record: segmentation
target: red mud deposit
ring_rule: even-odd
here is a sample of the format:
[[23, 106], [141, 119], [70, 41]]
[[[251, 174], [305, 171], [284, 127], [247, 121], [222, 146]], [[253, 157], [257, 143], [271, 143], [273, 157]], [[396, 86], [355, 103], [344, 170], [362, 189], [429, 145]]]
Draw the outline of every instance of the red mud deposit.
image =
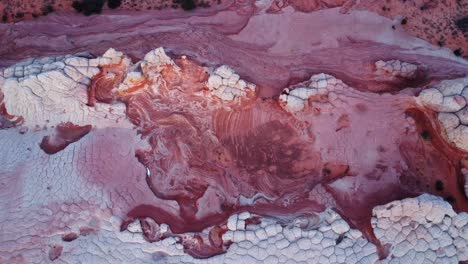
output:
[[59, 244], [52, 244], [54, 245], [50, 245], [49, 252], [49, 258], [52, 262], [53, 261], [57, 259], [61, 256], [63, 250], [63, 246]]
[[55, 132], [51, 135], [45, 136], [40, 144], [41, 149], [48, 154], [54, 154], [64, 149], [69, 145], [79, 140], [91, 131], [92, 125], [80, 126], [76, 125], [70, 122], [66, 122], [68, 123], [63, 123], [59, 125], [55, 128]]
[[0, 91], [0, 129], [4, 129], [14, 127], [22, 124], [24, 120], [22, 116], [18, 117], [11, 115], [7, 112], [7, 110], [3, 101], [4, 96], [1, 90]]
[[62, 236], [62, 240], [65, 242], [70, 242], [76, 240], [79, 236], [78, 234], [74, 232], [69, 232], [71, 233], [68, 233]]
[[123, 81], [124, 69], [124, 65], [122, 61], [120, 64], [114, 65], [110, 65], [104, 66], [99, 74], [93, 78], [92, 82], [88, 90], [88, 106], [94, 106], [97, 101], [102, 102], [108, 103], [112, 103], [114, 99], [111, 90], [119, 83]]
[[[129, 220], [121, 225], [121, 230], [126, 230], [128, 222], [134, 219], [140, 219], [140, 223], [142, 228], [145, 239], [150, 242], [156, 242], [169, 237], [176, 237], [182, 244], [185, 252], [197, 258], [207, 258], [224, 253], [228, 246], [222, 239], [222, 235], [226, 230], [217, 226], [213, 226], [224, 221], [226, 216], [214, 216], [208, 220], [199, 221], [198, 219], [187, 217], [179, 218], [166, 212], [155, 206], [147, 205], [143, 205], [137, 207], [128, 213]], [[177, 234], [189, 232], [197, 232], [213, 225], [209, 232], [208, 236], [199, 234], [193, 236], [185, 235], [177, 235]], [[169, 223], [171, 231], [163, 231], [158, 223]]]
[[196, 258], [203, 259], [212, 257], [221, 254], [225, 252], [223, 242], [221, 238], [222, 234], [217, 228], [219, 227], [214, 227], [210, 232], [208, 241], [204, 241], [207, 239], [199, 235], [195, 235], [189, 238], [185, 238], [182, 243], [184, 247], [184, 252]]
[[[234, 102], [225, 102], [230, 110], [218, 108], [204, 86], [208, 73], [197, 63], [184, 57], [175, 59], [176, 65], [166, 65], [161, 71], [158, 90], [138, 89], [117, 98], [126, 104], [128, 116], [152, 147], [137, 151], [136, 156], [148, 170], [146, 180], [150, 189], [158, 198], [177, 201], [180, 208], [179, 215], [173, 215], [154, 205], [141, 205], [128, 212], [128, 223], [137, 218], [141, 221], [147, 240], [156, 241], [165, 236], [157, 233], [155, 225], [167, 222], [174, 233], [197, 232], [214, 225], [222, 224], [230, 214], [243, 210], [247, 210], [263, 215], [277, 216], [302, 211], [314, 211], [324, 205], [307, 194], [318, 184], [324, 184], [336, 200], [338, 211], [356, 228], [360, 229], [370, 241], [379, 246], [370, 225], [371, 210], [375, 206], [406, 197], [413, 197], [425, 192], [444, 196], [457, 210], [468, 211], [468, 201], [458, 183], [461, 160], [464, 154], [445, 142], [441, 136], [432, 113], [418, 107], [406, 94], [381, 96], [377, 94], [348, 90], [343, 92], [349, 96], [344, 102], [331, 108], [326, 97], [310, 98], [308, 108], [295, 116], [285, 112], [274, 100], [251, 97]], [[208, 242], [199, 235], [183, 240], [185, 251], [195, 257], [203, 258], [223, 252], [222, 241], [216, 240], [217, 227], [211, 230]], [[255, 199], [249, 204], [241, 204], [239, 197], [252, 197], [260, 193], [264, 198]], [[91, 88], [102, 78], [102, 71], [92, 80]], [[107, 81], [117, 86], [120, 74], [114, 74], [115, 78]], [[444, 188], [437, 187], [439, 181], [443, 183]], [[118, 64], [110, 70], [118, 71]], [[384, 255], [384, 246], [379, 251]], [[147, 219], [154, 219], [151, 225]], [[408, 166], [402, 167], [403, 160]]]
[[[434, 116], [430, 111], [426, 113], [417, 108], [409, 108], [405, 113], [415, 121], [417, 128], [413, 137], [408, 136], [403, 138], [399, 146], [399, 150], [401, 157], [409, 167], [403, 170], [398, 182], [386, 183], [385, 188], [376, 187], [372, 186], [379, 181], [386, 181], [383, 176], [390, 168], [384, 163], [378, 164], [372, 173], [365, 176], [365, 180], [368, 190], [359, 189], [355, 192], [348, 194], [344, 193], [338, 188], [333, 188], [334, 184], [329, 185], [329, 189], [337, 200], [338, 204], [342, 205], [339, 209], [343, 216], [363, 232], [370, 240], [379, 246], [379, 241], [373, 237], [373, 232], [370, 223], [370, 212], [372, 208], [380, 204], [384, 204], [392, 200], [398, 200], [407, 197], [413, 197], [421, 193], [429, 193], [443, 197], [459, 211], [468, 211], [467, 198], [463, 192], [461, 183], [460, 164], [466, 154], [449, 145], [441, 138], [438, 124], [434, 122]], [[384, 148], [379, 148], [381, 152], [389, 151]], [[348, 181], [354, 183], [360, 180], [356, 179]], [[380, 248], [382, 254], [383, 248]]]
[[141, 219], [140, 222], [143, 232], [145, 239], [150, 242], [156, 242], [161, 240], [169, 236], [171, 234], [167, 234], [167, 232], [162, 232], [158, 224], [151, 218], [144, 218], [146, 219]]

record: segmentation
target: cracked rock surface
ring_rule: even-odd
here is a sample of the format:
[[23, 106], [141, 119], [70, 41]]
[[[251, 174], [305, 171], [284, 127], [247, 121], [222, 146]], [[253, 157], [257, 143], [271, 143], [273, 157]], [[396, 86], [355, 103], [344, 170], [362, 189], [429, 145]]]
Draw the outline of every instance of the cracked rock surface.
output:
[[207, 86], [209, 90], [213, 91], [213, 94], [220, 98], [224, 100], [233, 100], [238, 97], [246, 96], [248, 91], [255, 91], [255, 85], [247, 82], [241, 79], [239, 75], [235, 73], [232, 69], [225, 65], [222, 65], [214, 70], [214, 72], [210, 76], [207, 81]]
[[428, 89], [423, 90], [418, 97], [418, 100], [425, 106], [437, 112], [438, 118], [439, 121], [445, 131], [445, 134], [450, 141], [459, 148], [465, 151], [468, 151], [468, 110], [467, 106], [468, 98], [468, 78], [461, 78], [463, 79], [445, 80]]
[[468, 157], [466, 110], [468, 82], [468, 63], [453, 53], [407, 34], [391, 20], [372, 12], [355, 10], [349, 6], [320, 8], [313, 12], [296, 12], [297, 4], [268, 1], [236, 1], [230, 4], [223, 3], [216, 9], [197, 9], [190, 12], [169, 11], [132, 13], [108, 11], [89, 17], [58, 13], [32, 21], [0, 25], [0, 259], [0, 263], [461, 263], [467, 261]]
[[[3, 214], [2, 254], [5, 261], [26, 260], [31, 263], [40, 263], [47, 260], [70, 262], [110, 262], [114, 261], [144, 263], [158, 261], [166, 263], [301, 263], [405, 263], [409, 261], [420, 263], [455, 263], [466, 260], [466, 213], [456, 213], [448, 202], [427, 194], [374, 207], [370, 221], [372, 229], [366, 229], [346, 210], [336, 191], [345, 192], [350, 179], [365, 180], [357, 176], [347, 176], [366, 168], [367, 164], [324, 162], [321, 175], [312, 176], [323, 181], [325, 186], [317, 185], [308, 195], [311, 202], [321, 204], [325, 209], [303, 207], [304, 212], [291, 217], [280, 213], [275, 217], [261, 215], [268, 214], [265, 209], [257, 209], [259, 214], [244, 211], [207, 225], [205, 216], [223, 212], [204, 208], [203, 203], [216, 205], [221, 194], [216, 188], [243, 188], [241, 181], [228, 187], [216, 182], [216, 176], [206, 183], [209, 187], [196, 199], [197, 209], [194, 215], [184, 213], [199, 226], [195, 232], [188, 226], [179, 211], [187, 205], [175, 195], [171, 200], [162, 192], [176, 193], [176, 188], [163, 189], [165, 183], [159, 181], [157, 188], [153, 179], [160, 173], [147, 158], [161, 155], [156, 152], [139, 153], [140, 149], [162, 149], [165, 134], [164, 126], [188, 125], [184, 119], [162, 119], [163, 130], [154, 130], [161, 139], [157, 146], [143, 129], [139, 137], [133, 128], [147, 125], [159, 119], [145, 120], [145, 100], [163, 109], [170, 106], [184, 105], [186, 96], [197, 102], [207, 101], [195, 107], [201, 112], [200, 120], [207, 117], [211, 106], [216, 112], [214, 120], [228, 114], [241, 121], [244, 117], [237, 113], [239, 107], [255, 100], [255, 86], [242, 80], [229, 66], [220, 66], [212, 72], [191, 62], [184, 55], [179, 59], [170, 58], [161, 47], [147, 54], [141, 62], [133, 63], [123, 53], [110, 49], [100, 57], [65, 56], [25, 61], [3, 70], [3, 101], [10, 120], [23, 119], [16, 126], [2, 131], [5, 165], [1, 173], [4, 182], [15, 182], [8, 191], [1, 193], [5, 197], [18, 197], [2, 205], [8, 214]], [[330, 74], [314, 74], [306, 81], [285, 89], [278, 98], [278, 105], [268, 103], [255, 110], [259, 114], [265, 111], [280, 116], [290, 113], [293, 117], [282, 117], [290, 122], [327, 122], [316, 114], [339, 113], [340, 109], [354, 104], [358, 113], [367, 112], [372, 105], [362, 99], [371, 98], [392, 102], [398, 97], [387, 95], [376, 95], [356, 90]], [[95, 129], [57, 152], [43, 152], [37, 142], [52, 128], [70, 120], [72, 124], [89, 124]], [[444, 111], [428, 94], [434, 89], [446, 96], [463, 95], [463, 79], [444, 82], [422, 92], [416, 97], [405, 95], [398, 99], [403, 106], [414, 103], [435, 111]], [[237, 189], [242, 198], [238, 203], [251, 209], [266, 203], [260, 200], [288, 203], [263, 186], [255, 192]], [[335, 131], [353, 129], [353, 117], [343, 113], [336, 121]], [[80, 72], [80, 81], [68, 77], [66, 67], [89, 67]], [[79, 115], [74, 111], [59, 112], [55, 110], [74, 105], [84, 113]], [[405, 130], [416, 131], [415, 120], [405, 120]], [[292, 170], [302, 182], [314, 172], [305, 173]], [[44, 72], [24, 73], [37, 64]], [[90, 89], [94, 89], [95, 105], [89, 105]], [[226, 156], [218, 161], [230, 166], [232, 157]], [[238, 89], [238, 93], [225, 94], [226, 89]], [[183, 190], [184, 199], [191, 199], [190, 192]], [[41, 218], [42, 225], [27, 225]], [[333, 210], [329, 206], [337, 207], [345, 218]], [[235, 196], [226, 195], [223, 199], [236, 200]], [[217, 137], [224, 138], [219, 133], [225, 129], [219, 126]], [[115, 109], [116, 105], [122, 107], [121, 111], [101, 109]], [[24, 244], [11, 243], [21, 238]], [[232, 149], [221, 155], [233, 155]], [[234, 99], [242, 99], [233, 104], [228, 102]], [[209, 137], [215, 145], [220, 141]], [[277, 126], [272, 132], [282, 131]], [[280, 173], [268, 177], [281, 177]], [[239, 133], [228, 130], [222, 133]]]
[[425, 194], [415, 198], [409, 198], [399, 201], [395, 201], [385, 205], [374, 207], [373, 212], [372, 224], [376, 236], [382, 243], [390, 245], [388, 263], [457, 263], [468, 260], [468, 249], [467, 245], [468, 237], [468, 214], [464, 212], [459, 214], [455, 213], [449, 204], [441, 198]]
[[111, 107], [101, 104], [92, 109], [86, 106], [88, 99], [86, 88], [90, 84], [91, 78], [99, 72], [99, 67], [109, 64], [113, 64], [120, 61], [123, 54], [111, 49], [101, 57], [93, 59], [77, 55], [59, 56], [25, 60], [11, 67], [3, 69], [1, 74], [3, 79], [2, 92], [9, 95], [2, 100], [9, 115], [24, 117], [24, 127], [33, 129], [37, 126], [55, 126], [63, 122], [70, 122], [80, 125], [92, 124], [97, 127], [108, 127], [123, 122], [122, 126], [130, 126], [122, 116], [124, 116], [125, 106], [116, 104]]
[[414, 78], [417, 70], [417, 65], [411, 64], [412, 63], [403, 62], [396, 60], [384, 61], [380, 60], [376, 62], [375, 63], [376, 69], [376, 73], [380, 75], [385, 75], [391, 77], [398, 77], [407, 78], [409, 79]]

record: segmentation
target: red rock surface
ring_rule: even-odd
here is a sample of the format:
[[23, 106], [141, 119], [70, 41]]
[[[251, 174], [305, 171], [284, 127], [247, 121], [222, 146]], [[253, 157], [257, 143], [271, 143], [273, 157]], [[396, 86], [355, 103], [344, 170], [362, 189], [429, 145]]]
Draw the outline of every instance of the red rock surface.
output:
[[[129, 217], [150, 217], [160, 224], [172, 219], [170, 226], [176, 232], [200, 231], [223, 220], [227, 215], [246, 209], [264, 215], [268, 215], [299, 210], [317, 210], [315, 204], [321, 205], [322, 201], [311, 199], [306, 194], [318, 184], [324, 184], [336, 200], [339, 212], [366, 235], [368, 239], [377, 243], [370, 226], [371, 211], [375, 206], [422, 193], [432, 193], [448, 198], [458, 210], [468, 211], [468, 200], [459, 185], [459, 163], [466, 154], [447, 145], [439, 136], [440, 131], [430, 126], [431, 112], [423, 112], [403, 95], [386, 100], [382, 98], [374, 105], [371, 98], [356, 101], [357, 108], [345, 112], [349, 121], [343, 126], [343, 118], [337, 118], [338, 129], [327, 130], [331, 119], [340, 114], [338, 108], [331, 113], [319, 106], [309, 108], [306, 119], [301, 122], [278, 109], [274, 101], [265, 100], [233, 107], [231, 111], [213, 110], [203, 104], [203, 99], [194, 93], [201, 91], [206, 80], [206, 74], [200, 66], [186, 59], [175, 60], [181, 70], [177, 74], [172, 66], [161, 71], [164, 85], [156, 95], [148, 92], [121, 98], [127, 105], [128, 116], [150, 143], [151, 149], [138, 151], [139, 160], [152, 172], [147, 182], [154, 194], [161, 199], [176, 200], [181, 208], [180, 217], [165, 214], [155, 207], [140, 206], [129, 213]], [[210, 211], [204, 217], [197, 202], [206, 195], [213, 181], [223, 188], [224, 196], [210, 197]], [[238, 196], [251, 197], [258, 192], [263, 194], [269, 199], [256, 202], [253, 208], [242, 206], [234, 202]], [[211, 141], [206, 129], [214, 132], [220, 143]], [[348, 147], [358, 156], [363, 155], [361, 159], [352, 159], [347, 152]], [[442, 181], [446, 187], [442, 190], [436, 190], [436, 181]], [[374, 159], [378, 161], [374, 168], [368, 168], [366, 163]], [[364, 135], [373, 139], [372, 143], [356, 139]], [[316, 140], [321, 141], [322, 151], [310, 147], [316, 144]], [[173, 108], [184, 109], [179, 113], [161, 110]], [[407, 124], [409, 115], [416, 127]], [[359, 185], [357, 189], [342, 188], [348, 186]], [[401, 159], [407, 164], [406, 168], [401, 167]], [[402, 176], [394, 179], [395, 171]], [[368, 151], [376, 147], [374, 155]], [[388, 130], [388, 121], [394, 129]], [[289, 202], [284, 201], [286, 195]]]
[[[55, 11], [45, 17], [0, 25], [0, 65], [7, 67], [23, 59], [55, 55], [46, 63], [31, 59], [3, 72], [0, 82], [0, 124], [5, 152], [1, 157], [4, 167], [0, 171], [3, 198], [0, 219], [9, 233], [0, 237], [0, 251], [6, 254], [5, 260], [16, 262], [45, 252], [50, 261], [85, 256], [77, 244], [107, 234], [105, 250], [96, 250], [89, 254], [115, 256], [111, 249], [123, 243], [127, 247], [138, 232], [152, 245], [171, 239], [188, 254], [199, 259], [214, 257], [227, 252], [232, 241], [222, 240], [232, 215], [247, 211], [258, 215], [244, 220], [245, 226], [261, 225], [261, 217], [278, 219], [278, 230], [300, 217], [314, 218], [317, 213], [331, 207], [354, 229], [361, 230], [366, 239], [376, 245], [381, 258], [391, 257], [389, 244], [381, 244], [372, 226], [373, 208], [393, 201], [428, 193], [443, 197], [458, 212], [468, 212], [468, 198], [464, 192], [466, 151], [447, 139], [437, 112], [416, 99], [420, 93], [444, 80], [467, 77], [467, 62], [444, 48], [430, 45], [414, 36], [436, 43], [443, 37], [443, 47], [466, 49], [466, 39], [460, 29], [450, 28], [465, 13], [466, 5], [458, 1], [435, 4], [407, 1], [373, 1], [294, 1], [268, 2], [237, 1], [191, 11], [171, 10], [133, 12], [150, 5], [130, 6], [125, 1], [117, 11], [105, 8], [102, 14], [87, 17], [70, 10], [71, 2], [51, 3]], [[221, 65], [230, 65], [237, 73], [234, 83], [240, 78], [256, 86], [231, 101], [221, 97], [209, 84], [213, 69]], [[402, 61], [416, 68], [413, 75], [406, 76], [380, 70], [377, 61]], [[315, 94], [300, 100], [305, 105], [296, 112], [286, 99], [301, 88], [309, 92], [315, 84]], [[162, 45], [170, 57], [163, 63], [149, 62], [147, 53]], [[109, 59], [109, 64], [94, 59], [111, 47], [123, 52]], [[4, 9], [22, 19], [12, 7], [17, 2], [10, 2]], [[166, 252], [152, 252], [152, 258], [164, 260]], [[43, 73], [27, 74], [31, 65], [39, 67]], [[35, 120], [52, 115], [51, 125]], [[8, 242], [23, 238], [27, 241], [20, 245]], [[467, 103], [458, 91], [457, 104]], [[135, 77], [128, 84], [124, 81], [133, 73]], [[42, 7], [37, 6], [27, 11], [32, 14]], [[166, 5], [158, 3], [150, 6], [157, 8]], [[314, 81], [311, 76], [328, 79]], [[332, 242], [339, 245], [343, 237]], [[114, 234], [117, 225], [121, 233]], [[110, 117], [117, 114], [115, 123]]]
[[68, 123], [63, 123], [59, 125], [55, 128], [55, 133], [51, 135], [45, 136], [41, 142], [40, 146], [42, 150], [48, 154], [54, 154], [64, 149], [70, 144], [79, 140], [87, 134], [89, 133], [92, 127], [91, 125], [83, 126], [77, 126], [70, 122], [66, 122]]

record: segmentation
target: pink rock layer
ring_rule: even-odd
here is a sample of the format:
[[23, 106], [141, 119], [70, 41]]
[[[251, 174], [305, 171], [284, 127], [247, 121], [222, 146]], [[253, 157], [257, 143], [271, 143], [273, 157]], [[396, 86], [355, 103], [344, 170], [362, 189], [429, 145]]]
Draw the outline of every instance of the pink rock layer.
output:
[[[434, 1], [418, 0], [399, 1], [401, 0], [381, 1], [361, 0], [363, 1], [349, 0], [277, 0], [272, 2], [268, 12], [276, 13], [289, 6], [300, 12], [311, 12], [323, 9], [338, 7], [342, 7], [343, 13], [352, 10], [364, 10], [376, 13], [394, 20], [394, 25], [391, 25], [394, 30], [401, 28], [412, 35], [425, 40], [433, 44], [448, 48], [458, 55], [468, 58], [468, 7], [468, 3], [457, 0]], [[18, 1], [12, 0], [0, 4], [0, 13], [3, 22], [15, 22], [47, 15], [53, 12], [73, 11], [73, 0], [50, 1]], [[128, 0], [103, 1], [103, 9], [106, 13], [113, 9], [129, 11], [164, 10], [188, 9], [181, 3], [188, 2], [195, 9], [202, 9], [219, 10], [233, 5], [233, 1], [203, 0], [168, 1], [164, 0], [144, 1], [137, 2]]]
[[[374, 236], [370, 223], [372, 208], [390, 201], [430, 193], [445, 197], [457, 210], [468, 211], [468, 200], [463, 192], [461, 164], [466, 155], [444, 141], [434, 113], [418, 106], [410, 96], [403, 93], [388, 96], [349, 90], [343, 92], [343, 104], [330, 102], [325, 98], [310, 99], [308, 109], [298, 117], [285, 112], [274, 99], [252, 98], [239, 104], [233, 103], [228, 104], [231, 109], [215, 108], [204, 97], [209, 96], [205, 86], [208, 75], [198, 62], [184, 58], [174, 59], [181, 72], [177, 72], [173, 66], [165, 66], [161, 73], [162, 81], [157, 93], [140, 85], [128, 88], [133, 92], [117, 95], [110, 93], [112, 87], [117, 87], [122, 80], [123, 70], [120, 65], [105, 67], [91, 82], [89, 89], [93, 89], [91, 101], [111, 102], [110, 98], [124, 102], [127, 107], [127, 117], [136, 125], [139, 132], [150, 144], [150, 148], [137, 150], [135, 155], [148, 170], [146, 181], [152, 193], [160, 199], [177, 201], [180, 211], [175, 215], [154, 204], [141, 204], [130, 210], [122, 229], [136, 219], [152, 218], [158, 224], [168, 223], [173, 233], [200, 232], [207, 227], [222, 225], [231, 214], [246, 210], [262, 215], [278, 217], [323, 210], [326, 206], [322, 200], [309, 194], [319, 184], [323, 185], [336, 201], [336, 208], [353, 227], [362, 231], [370, 241], [379, 246], [381, 257], [385, 256], [385, 249]], [[197, 238], [199, 247], [185, 250], [195, 257], [207, 257], [223, 251], [213, 243], [206, 245]], [[259, 194], [263, 196], [246, 204], [240, 202], [241, 197], [254, 197]], [[147, 79], [148, 86], [154, 85]]]

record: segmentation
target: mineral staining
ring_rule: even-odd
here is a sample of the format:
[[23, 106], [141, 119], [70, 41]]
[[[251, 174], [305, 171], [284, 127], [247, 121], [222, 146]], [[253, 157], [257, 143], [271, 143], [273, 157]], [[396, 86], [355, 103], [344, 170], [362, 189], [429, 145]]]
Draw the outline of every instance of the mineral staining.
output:
[[[29, 263], [51, 261], [78, 262], [245, 263], [409, 263], [456, 263], [467, 260], [468, 163], [465, 114], [467, 99], [466, 62], [405, 36], [379, 37], [379, 42], [342, 42], [344, 30], [331, 30], [345, 59], [338, 62], [323, 53], [334, 42], [329, 39], [313, 47], [293, 40], [312, 40], [290, 31], [287, 40], [273, 32], [266, 32], [263, 39], [249, 35], [264, 24], [254, 16], [238, 35], [224, 39], [208, 30], [203, 32], [220, 38], [186, 46], [167, 32], [165, 47], [153, 47], [139, 56], [112, 47], [96, 56], [84, 52], [26, 59], [2, 69], [0, 79], [1, 130], [0, 183], [9, 187], [1, 190], [1, 221], [9, 235], [0, 238], [1, 261]], [[265, 14], [274, 20], [291, 15], [291, 24], [317, 19], [305, 14]], [[367, 30], [379, 29], [362, 25], [368, 15], [352, 13], [362, 31], [359, 38], [369, 38]], [[422, 45], [412, 53], [404, 53], [408, 48], [399, 37]], [[324, 18], [341, 16], [338, 11], [323, 10]], [[198, 17], [191, 22], [201, 26], [211, 22]], [[202, 31], [181, 36], [188, 39], [200, 36]], [[95, 39], [79, 37], [76, 42], [91, 43]], [[26, 242], [21, 244], [6, 243], [14, 239]], [[386, 41], [402, 47], [390, 49]], [[205, 53], [200, 46], [211, 47]]]
[[41, 142], [40, 146], [42, 150], [48, 154], [54, 154], [64, 149], [70, 144], [79, 140], [84, 136], [89, 133], [92, 127], [91, 125], [82, 126], [78, 126], [69, 122], [62, 124], [58, 125], [54, 134], [47, 136], [45, 136]]

